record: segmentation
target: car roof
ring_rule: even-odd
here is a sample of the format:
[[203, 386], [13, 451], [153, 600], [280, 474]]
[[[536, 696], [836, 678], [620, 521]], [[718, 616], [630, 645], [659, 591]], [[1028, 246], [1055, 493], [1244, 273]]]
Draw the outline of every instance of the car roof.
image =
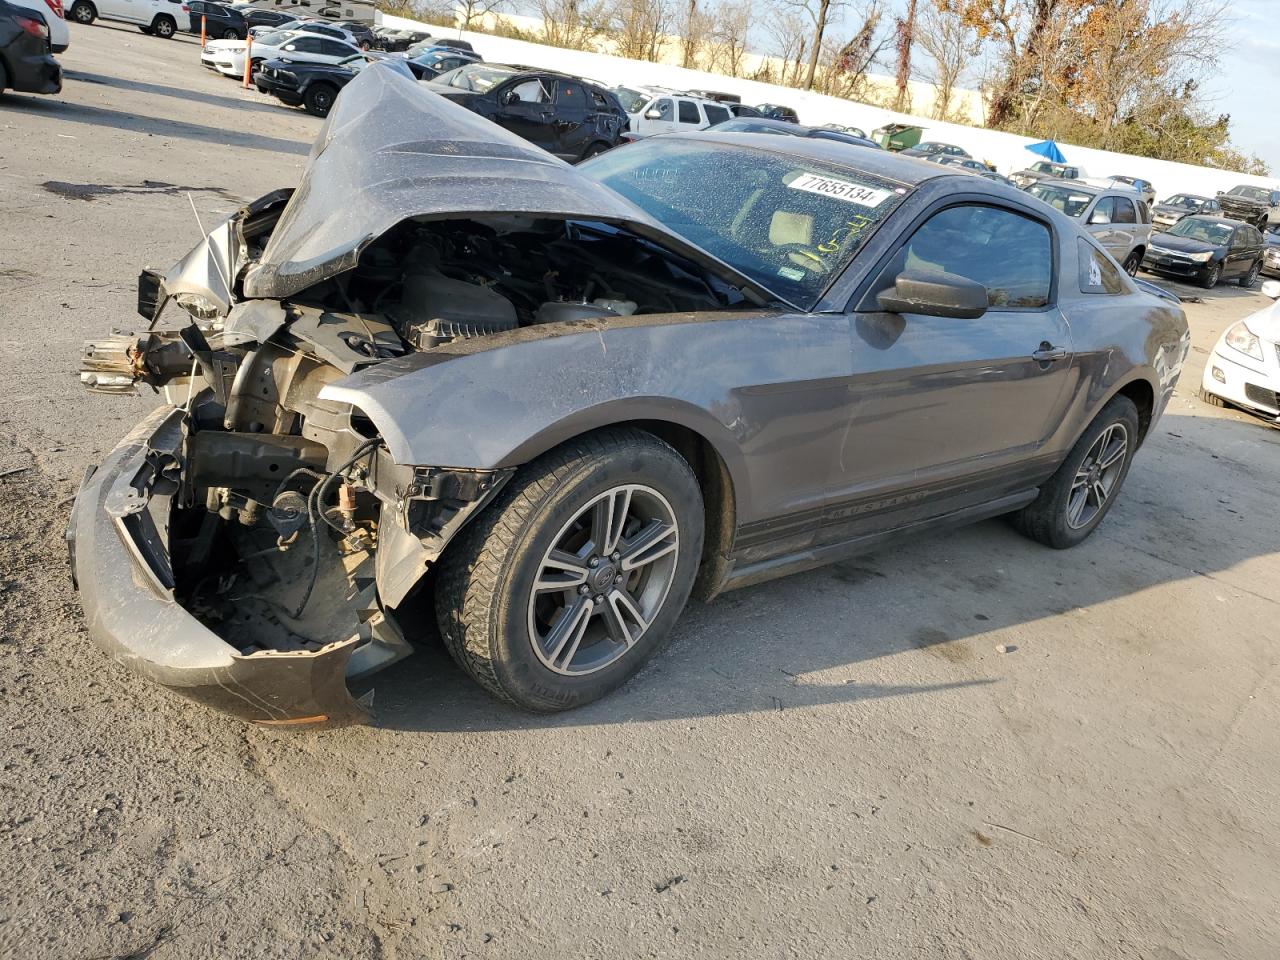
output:
[[929, 180], [944, 177], [970, 177], [945, 166], [898, 155], [889, 151], [868, 150], [860, 147], [855, 153], [850, 151], [851, 144], [845, 141], [799, 136], [782, 137], [771, 133], [748, 133], [740, 132], [718, 133], [708, 130], [664, 135], [664, 139], [686, 139], [714, 143], [737, 149], [750, 148], [775, 153], [780, 153], [830, 164], [892, 180], [907, 186], [917, 186]]
[[1101, 195], [1109, 192], [1119, 196], [1133, 197], [1134, 191], [1127, 189], [1114, 189], [1090, 183], [1084, 180], [1076, 179], [1047, 178], [1039, 181], [1036, 185], [1047, 185], [1068, 188], [1093, 195]]

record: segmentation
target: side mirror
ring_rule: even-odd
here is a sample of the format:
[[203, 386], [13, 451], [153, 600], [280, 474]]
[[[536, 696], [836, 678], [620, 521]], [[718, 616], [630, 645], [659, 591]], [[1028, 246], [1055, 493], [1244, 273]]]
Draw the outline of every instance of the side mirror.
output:
[[898, 314], [909, 313], [959, 319], [977, 319], [986, 313], [989, 303], [988, 291], [984, 285], [954, 274], [934, 271], [910, 271], [898, 274], [893, 287], [879, 293], [876, 298], [882, 310]]
[[1272, 299], [1280, 299], [1280, 281], [1276, 280], [1267, 280], [1261, 286], [1261, 292], [1266, 296]]
[[658, 108], [654, 107], [647, 110], [644, 114], [645, 119], [657, 120], [662, 118], [662, 113]]

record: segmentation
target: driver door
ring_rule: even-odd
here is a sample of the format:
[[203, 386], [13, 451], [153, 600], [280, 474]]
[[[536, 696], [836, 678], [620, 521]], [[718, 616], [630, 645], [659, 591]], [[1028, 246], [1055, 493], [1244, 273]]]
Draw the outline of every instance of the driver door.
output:
[[[931, 214], [892, 253], [849, 317], [852, 374], [848, 385], [846, 419], [821, 538], [834, 544], [983, 503], [1039, 483], [1045, 468], [1039, 452], [1061, 418], [1067, 398], [1073, 351], [1069, 326], [1056, 305], [1054, 235], [1049, 223], [1025, 209], [974, 201], [942, 208]], [[875, 297], [905, 271], [942, 271], [986, 285], [990, 306], [983, 316], [971, 320], [881, 311]]]
[[526, 77], [507, 84], [497, 90], [497, 103], [495, 119], [500, 125], [550, 152], [555, 152], [554, 112], [551, 95], [552, 81], [538, 77]]

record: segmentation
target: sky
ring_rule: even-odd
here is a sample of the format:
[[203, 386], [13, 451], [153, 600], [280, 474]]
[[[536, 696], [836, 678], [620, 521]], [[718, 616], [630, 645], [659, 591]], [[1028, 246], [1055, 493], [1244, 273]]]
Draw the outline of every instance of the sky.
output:
[[[1233, 145], [1246, 154], [1256, 154], [1267, 163], [1273, 175], [1280, 177], [1280, 109], [1276, 108], [1280, 87], [1280, 0], [1225, 0], [1227, 9], [1226, 35], [1219, 75], [1200, 87], [1214, 115], [1227, 112], [1231, 117], [1230, 135]], [[905, 0], [890, 0], [888, 5], [895, 14], [906, 6]]]
[[1215, 98], [1214, 110], [1231, 114], [1231, 139], [1238, 149], [1259, 155], [1268, 165], [1273, 175], [1280, 176], [1280, 111], [1277, 107], [1277, 92], [1280, 88], [1280, 16], [1280, 0], [1229, 0], [1229, 40], [1224, 51], [1221, 77], [1205, 85], [1208, 95]]

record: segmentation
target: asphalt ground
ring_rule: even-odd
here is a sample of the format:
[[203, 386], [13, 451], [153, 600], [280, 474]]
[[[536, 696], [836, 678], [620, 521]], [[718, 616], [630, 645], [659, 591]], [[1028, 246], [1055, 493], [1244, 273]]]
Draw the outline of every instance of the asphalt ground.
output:
[[61, 533], [79, 479], [156, 400], [88, 395], [75, 379], [82, 340], [136, 325], [135, 280], [141, 266], [168, 267], [238, 203], [295, 182], [320, 122], [202, 69], [193, 40], [162, 41], [121, 25], [73, 26], [63, 95], [0, 100], [0, 730], [0, 956], [17, 958], [390, 957], [1106, 958], [1274, 958], [1280, 938], [1280, 807], [1277, 615], [1280, 611], [1280, 432], [1241, 412], [1210, 408], [1195, 397], [1206, 353], [1226, 325], [1267, 303], [1256, 291], [1184, 289], [1195, 345], [1174, 402], [1138, 457], [1117, 507], [1089, 543], [1067, 553], [1044, 549], [994, 521], [691, 606], [668, 649], [617, 695], [566, 716], [531, 716], [493, 702], [467, 681], [435, 643], [378, 678], [373, 726], [303, 734], [246, 726], [169, 695], [119, 668], [90, 644], [68, 575]]

